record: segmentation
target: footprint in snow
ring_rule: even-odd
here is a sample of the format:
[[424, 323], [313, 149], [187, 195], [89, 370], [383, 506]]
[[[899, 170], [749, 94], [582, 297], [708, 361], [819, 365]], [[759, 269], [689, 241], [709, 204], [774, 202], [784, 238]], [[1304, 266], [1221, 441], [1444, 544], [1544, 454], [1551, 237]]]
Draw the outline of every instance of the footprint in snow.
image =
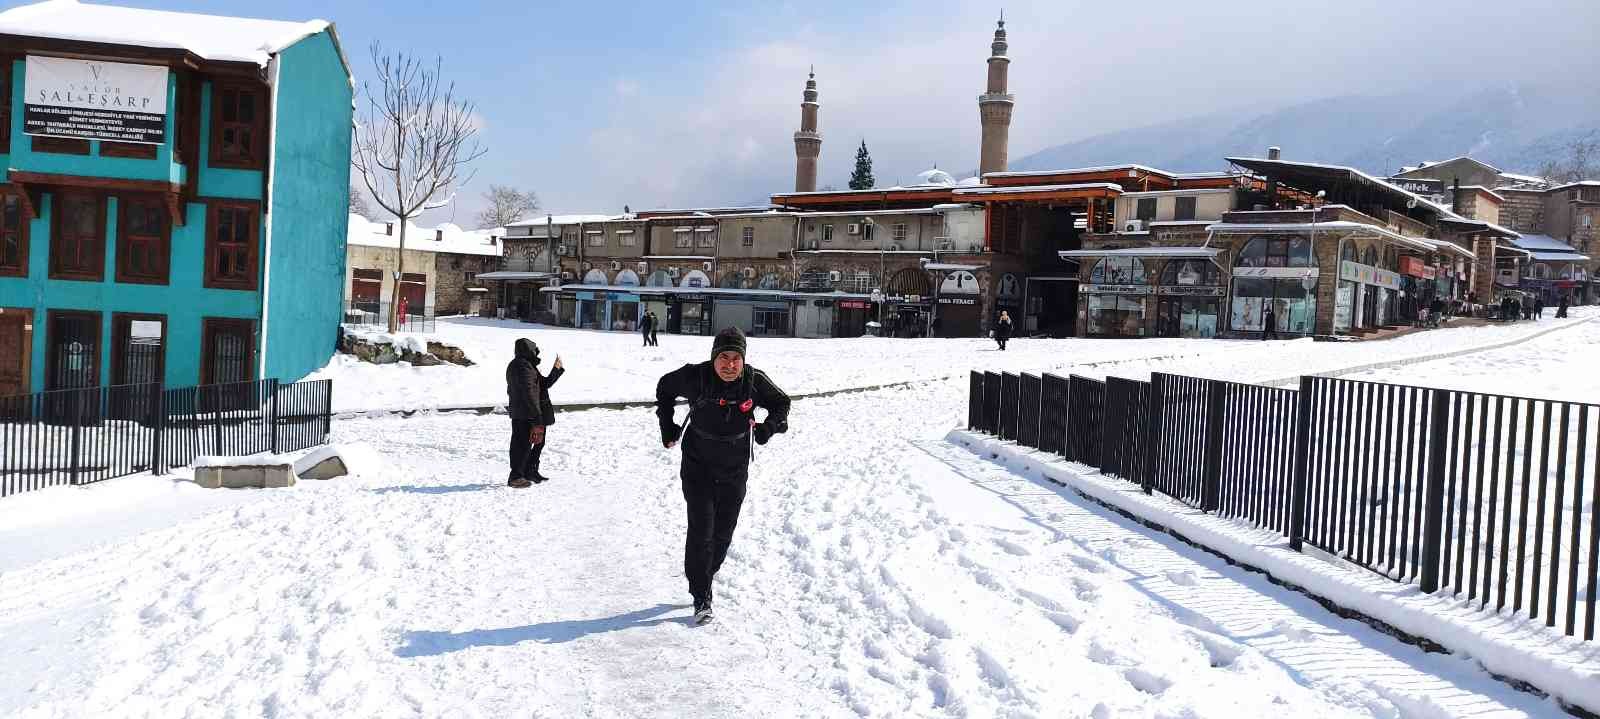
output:
[[1199, 583], [1195, 573], [1191, 570], [1167, 570], [1165, 574], [1168, 580], [1174, 584], [1185, 586], [1195, 586]]
[[1002, 550], [1014, 556], [1031, 556], [1033, 551], [1022, 545], [1004, 538], [993, 540]]
[[1159, 695], [1165, 692], [1172, 684], [1171, 680], [1139, 668], [1131, 668], [1124, 671], [1123, 675], [1126, 681], [1139, 690], [1152, 695]]

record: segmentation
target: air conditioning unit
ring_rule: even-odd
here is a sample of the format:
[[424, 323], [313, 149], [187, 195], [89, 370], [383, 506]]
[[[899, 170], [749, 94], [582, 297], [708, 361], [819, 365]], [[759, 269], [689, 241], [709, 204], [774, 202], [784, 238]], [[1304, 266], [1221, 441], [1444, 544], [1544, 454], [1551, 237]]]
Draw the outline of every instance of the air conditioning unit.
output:
[[747, 267], [743, 269], [743, 276], [747, 279], [755, 279], [756, 274], [755, 268], [751, 267]]
[[829, 271], [829, 281], [835, 283], [841, 282], [843, 278], [842, 272], [838, 271]]
[[859, 223], [849, 223], [847, 226], [847, 235], [860, 235], [862, 231], [862, 225]]
[[1124, 228], [1124, 232], [1141, 232], [1145, 230], [1146, 226], [1144, 221], [1139, 219], [1135, 219], [1126, 221]]
[[710, 273], [713, 269], [713, 264], [710, 262], [702, 262], [702, 271]]
[[676, 267], [668, 268], [668, 274], [669, 278], [674, 279], [680, 278], [681, 272], [680, 268]]

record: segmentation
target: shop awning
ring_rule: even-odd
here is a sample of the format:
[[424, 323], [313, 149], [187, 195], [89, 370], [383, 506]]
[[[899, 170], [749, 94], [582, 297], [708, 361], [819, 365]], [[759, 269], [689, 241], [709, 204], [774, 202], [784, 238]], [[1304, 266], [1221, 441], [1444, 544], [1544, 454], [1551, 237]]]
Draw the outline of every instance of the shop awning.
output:
[[783, 300], [833, 299], [856, 299], [871, 300], [871, 294], [836, 292], [802, 292], [785, 290], [744, 289], [712, 287], [700, 287], [574, 284], [567, 284], [556, 287], [544, 287], [539, 291], [548, 293], [571, 292], [601, 292], [652, 295], [664, 295], [687, 294]]
[[1223, 248], [1185, 246], [1181, 247], [1141, 247], [1116, 249], [1059, 251], [1058, 255], [1064, 259], [1083, 257], [1125, 257], [1148, 258], [1194, 258], [1213, 259], [1224, 252]]
[[[1435, 245], [1441, 241], [1402, 235], [1384, 227], [1342, 220], [1316, 223], [1218, 223], [1210, 225], [1207, 229], [1214, 233], [1249, 234], [1291, 233], [1298, 234], [1313, 231], [1358, 231], [1376, 235], [1398, 245], [1418, 251], [1429, 252], [1441, 251]], [[1450, 243], [1445, 243], [1468, 257], [1476, 257], [1470, 251]]]
[[538, 280], [547, 279], [557, 276], [553, 273], [547, 272], [507, 271], [495, 271], [491, 272], [477, 274], [476, 278], [482, 280]]
[[1590, 259], [1588, 256], [1576, 253], [1540, 252], [1531, 252], [1532, 260], [1540, 262], [1584, 262]]
[[984, 268], [986, 265], [979, 265], [948, 263], [927, 262], [922, 265], [925, 270], [934, 271], [976, 271]]

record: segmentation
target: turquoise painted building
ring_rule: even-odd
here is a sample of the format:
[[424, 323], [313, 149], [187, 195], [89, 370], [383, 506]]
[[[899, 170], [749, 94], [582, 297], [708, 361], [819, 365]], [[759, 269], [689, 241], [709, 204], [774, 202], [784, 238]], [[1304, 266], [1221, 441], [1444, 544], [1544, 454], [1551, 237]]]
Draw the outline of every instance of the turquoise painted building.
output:
[[327, 22], [280, 22], [63, 2], [45, 2], [0, 12], [0, 396], [82, 386], [160, 381], [172, 386], [272, 378], [293, 382], [322, 366], [335, 349], [344, 275], [353, 102], [353, 82], [334, 27]]

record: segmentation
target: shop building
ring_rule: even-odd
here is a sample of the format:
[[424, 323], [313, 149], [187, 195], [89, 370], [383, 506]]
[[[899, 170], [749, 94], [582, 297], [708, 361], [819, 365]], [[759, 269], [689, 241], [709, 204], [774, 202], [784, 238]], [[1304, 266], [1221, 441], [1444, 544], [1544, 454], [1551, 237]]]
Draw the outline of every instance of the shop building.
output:
[[[324, 365], [334, 349], [345, 262], [353, 85], [334, 27], [325, 21], [283, 22], [48, 1], [0, 12], [0, 395], [143, 381], [185, 385], [269, 378], [293, 381]], [[91, 101], [71, 89], [89, 84], [113, 90]]]
[[402, 307], [399, 311], [408, 321], [463, 314], [495, 316], [499, 298], [477, 276], [499, 270], [501, 251], [500, 229], [468, 231], [448, 222], [432, 228], [410, 225], [406, 229], [406, 245], [402, 264], [398, 222], [371, 222], [356, 214], [349, 215], [343, 316], [347, 322], [386, 324], [397, 283]]

